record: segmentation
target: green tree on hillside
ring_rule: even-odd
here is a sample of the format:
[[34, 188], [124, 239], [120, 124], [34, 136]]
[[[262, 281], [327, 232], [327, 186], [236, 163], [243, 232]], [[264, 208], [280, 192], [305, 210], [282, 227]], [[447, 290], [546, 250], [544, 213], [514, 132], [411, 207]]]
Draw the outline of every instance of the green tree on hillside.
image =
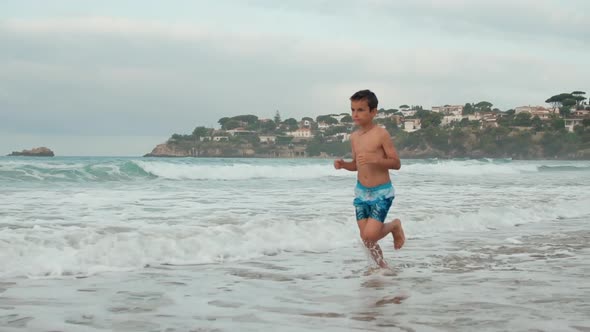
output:
[[298, 129], [299, 128], [297, 119], [292, 118], [288, 118], [290, 119], [286, 119], [283, 123], [284, 124], [287, 126], [289, 131], [293, 131]]
[[539, 116], [536, 116], [531, 119], [531, 125], [536, 132], [542, 131], [543, 129], [543, 122], [540, 118]]
[[259, 130], [260, 130], [265, 134], [272, 133], [276, 130], [277, 126], [277, 124], [273, 121], [267, 121], [265, 122], [260, 122], [259, 126]]
[[337, 124], [339, 123], [338, 120], [329, 115], [321, 115], [315, 118], [317, 123], [323, 122], [329, 125]]
[[550, 97], [544, 102], [551, 104], [553, 108], [559, 108], [561, 116], [567, 116], [570, 112], [569, 110], [574, 106], [580, 106], [585, 99], [586, 99], [584, 91], [575, 91], [571, 93], [561, 93]]
[[219, 119], [218, 122], [222, 128], [223, 130], [224, 125], [231, 119], [228, 117], [223, 117]]
[[253, 124], [257, 123], [258, 119], [258, 117], [254, 115], [237, 115], [239, 116], [235, 116], [231, 119], [238, 121], [244, 122], [248, 124]]
[[571, 94], [576, 102], [576, 106], [578, 107], [582, 105], [582, 102], [587, 98], [583, 95], [587, 94], [583, 91], [573, 91]]
[[476, 110], [474, 106], [470, 103], [466, 103], [463, 108], [462, 115], [467, 115], [474, 114]]
[[559, 118], [553, 118], [551, 121], [551, 127], [555, 130], [561, 130], [565, 129], [565, 122], [563, 119]]
[[193, 136], [198, 139], [202, 137], [209, 137], [211, 134], [211, 130], [205, 127], [201, 126], [194, 128], [192, 135]]
[[518, 126], [528, 127], [532, 125], [531, 116], [531, 114], [527, 112], [524, 112], [517, 114], [514, 119], [513, 125]]
[[486, 112], [491, 111], [493, 104], [487, 101], [481, 101], [473, 106], [478, 111], [482, 112]]
[[353, 123], [353, 119], [352, 119], [351, 115], [347, 115], [349, 114], [345, 115], [340, 121], [342, 123], [350, 124]]
[[431, 127], [437, 127], [441, 124], [443, 116], [443, 114], [433, 112], [424, 110], [420, 110], [416, 112], [416, 117], [420, 119], [421, 121], [421, 128], [424, 129]]
[[576, 105], [576, 100], [572, 98], [566, 98], [562, 102], [561, 101], [562, 105], [559, 109], [559, 112], [562, 117], [566, 117], [570, 115], [571, 113], [571, 108]]
[[242, 123], [234, 119], [230, 119], [222, 125], [222, 129], [225, 130], [230, 130], [235, 129], [241, 127]]

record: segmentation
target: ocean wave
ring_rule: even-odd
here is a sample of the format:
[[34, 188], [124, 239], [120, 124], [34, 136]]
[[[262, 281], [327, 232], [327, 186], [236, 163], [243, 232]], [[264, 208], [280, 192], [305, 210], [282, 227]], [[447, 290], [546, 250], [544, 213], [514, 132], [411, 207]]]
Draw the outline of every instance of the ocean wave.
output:
[[[85, 276], [108, 271], [125, 271], [141, 269], [146, 266], [208, 264], [254, 259], [266, 255], [275, 255], [287, 251], [302, 251], [321, 252], [360, 244], [358, 234], [353, 217], [339, 219], [327, 217], [286, 221], [265, 217], [249, 217], [238, 223], [223, 224], [199, 221], [183, 224], [152, 223], [147, 224], [142, 221], [61, 225], [24, 225], [0, 228], [0, 277], [24, 277], [36, 278]], [[488, 232], [527, 224], [590, 216], [590, 207], [581, 201], [561, 200], [551, 204], [539, 203], [526, 207], [483, 207], [475, 211], [441, 215], [432, 213], [412, 217], [401, 215], [408, 239], [475, 232], [481, 236]], [[399, 211], [392, 212], [389, 218], [398, 217]]]
[[139, 223], [134, 225], [128, 223], [120, 226], [75, 226], [61, 227], [45, 226], [23, 227], [15, 229], [6, 228], [0, 231], [0, 267], [0, 277], [44, 277], [85, 276], [107, 271], [122, 271], [139, 269], [149, 265], [186, 265], [215, 263], [250, 259], [266, 255], [274, 255], [284, 251], [323, 251], [351, 244], [357, 233], [351, 229], [344, 230], [341, 222], [310, 220], [289, 223], [273, 221], [246, 222], [238, 225], [229, 224], [211, 225], [173, 225], [164, 224], [148, 225]]
[[145, 171], [135, 163], [131, 161], [109, 162], [89, 162], [61, 163], [9, 161], [7, 162], [0, 162], [0, 179], [7, 181], [19, 181], [17, 182], [38, 181], [72, 182], [87, 181], [97, 182], [104, 181], [118, 181], [138, 179], [156, 178]]
[[538, 170], [542, 172], [586, 172], [590, 171], [590, 166], [581, 166], [565, 165], [551, 166], [543, 165], [538, 167]]
[[[30, 181], [81, 182], [125, 181], [159, 179], [170, 180], [241, 180], [270, 178], [275, 179], [295, 180], [352, 176], [353, 173], [332, 168], [332, 160], [315, 161], [303, 160], [275, 161], [239, 161], [233, 160], [229, 161], [196, 159], [176, 160], [131, 159], [115, 160], [103, 160], [98, 158], [86, 160], [45, 162], [31, 161], [0, 160], [0, 181]], [[512, 174], [513, 175], [538, 172], [586, 172], [590, 170], [590, 164], [582, 162], [573, 165], [567, 162], [556, 163], [530, 162], [514, 162], [508, 159], [486, 159], [448, 160], [429, 159], [425, 160], [402, 160], [402, 168], [398, 171], [391, 171], [402, 176], [406, 174], [465, 176], [488, 176]]]

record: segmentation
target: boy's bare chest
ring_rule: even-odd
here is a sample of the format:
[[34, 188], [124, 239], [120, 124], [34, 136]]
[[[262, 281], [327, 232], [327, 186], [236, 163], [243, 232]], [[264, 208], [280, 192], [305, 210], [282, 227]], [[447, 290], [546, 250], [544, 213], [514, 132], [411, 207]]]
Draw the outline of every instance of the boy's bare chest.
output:
[[355, 150], [357, 153], [362, 152], [369, 153], [382, 151], [382, 147], [378, 136], [368, 133], [364, 135], [359, 135], [353, 143], [355, 147]]

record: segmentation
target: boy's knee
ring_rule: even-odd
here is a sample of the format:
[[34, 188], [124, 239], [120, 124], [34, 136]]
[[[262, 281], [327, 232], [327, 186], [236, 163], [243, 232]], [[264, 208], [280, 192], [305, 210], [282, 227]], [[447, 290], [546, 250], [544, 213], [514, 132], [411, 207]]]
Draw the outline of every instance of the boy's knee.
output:
[[365, 230], [365, 231], [361, 233], [361, 237], [364, 242], [367, 243], [374, 243], [378, 241], [379, 239], [379, 235], [377, 232], [373, 232]]

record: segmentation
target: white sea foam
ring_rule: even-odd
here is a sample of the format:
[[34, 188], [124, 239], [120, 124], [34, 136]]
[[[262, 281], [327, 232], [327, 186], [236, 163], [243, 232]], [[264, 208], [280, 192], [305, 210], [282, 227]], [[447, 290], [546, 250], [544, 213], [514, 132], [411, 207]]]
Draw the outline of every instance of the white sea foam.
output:
[[332, 167], [328, 161], [325, 165], [311, 165], [281, 166], [240, 164], [232, 165], [210, 165], [188, 164], [176, 164], [164, 162], [144, 161], [135, 161], [142, 169], [149, 173], [166, 179], [217, 180], [239, 180], [269, 178], [292, 179], [306, 179], [321, 178], [329, 176], [344, 176], [349, 175], [342, 171], [339, 172]]
[[[0, 178], [4, 190], [0, 204], [0, 276], [27, 276], [34, 277], [93, 274], [98, 272], [139, 269], [148, 264], [194, 264], [236, 261], [289, 251], [323, 251], [348, 247], [359, 241], [352, 203], [355, 173], [334, 170], [330, 161], [290, 161], [132, 160], [99, 160], [69, 161], [55, 172], [57, 161], [44, 172], [45, 162], [0, 160], [0, 172], [7, 171], [3, 176], [13, 176], [14, 169], [30, 171], [31, 176], [14, 183]], [[401, 217], [409, 238], [430, 238], [465, 233], [484, 235], [502, 229], [521, 229], [515, 226], [577, 218], [587, 218], [590, 214], [590, 193], [586, 190], [589, 179], [587, 172], [574, 169], [575, 174], [549, 171], [541, 176], [534, 172], [544, 165], [561, 168], [567, 172], [573, 167], [585, 168], [588, 163], [544, 162], [437, 161], [433, 162], [408, 162], [396, 176], [397, 196], [388, 218]], [[86, 178], [79, 184], [55, 186], [48, 177]], [[477, 175], [487, 173], [485, 181], [465, 179], [465, 174]], [[87, 179], [108, 179], [103, 183], [86, 185]], [[33, 189], [20, 186], [28, 181], [35, 183]], [[134, 176], [142, 181], [125, 181]], [[157, 177], [165, 181], [151, 181]]]
[[0, 273], [0, 277], [20, 276], [25, 275], [33, 277], [94, 274], [98, 272], [137, 269], [149, 264], [199, 264], [241, 260], [288, 251], [323, 251], [349, 245], [355, 240], [356, 232], [352, 229], [345, 229], [341, 223], [322, 220], [312, 220], [305, 222], [249, 222], [238, 225], [227, 224], [223, 225], [195, 226], [145, 225], [137, 224], [130, 227], [82, 227], [78, 226], [58, 227], [35, 226], [31, 228], [7, 229], [0, 230], [0, 266], [4, 266]]

